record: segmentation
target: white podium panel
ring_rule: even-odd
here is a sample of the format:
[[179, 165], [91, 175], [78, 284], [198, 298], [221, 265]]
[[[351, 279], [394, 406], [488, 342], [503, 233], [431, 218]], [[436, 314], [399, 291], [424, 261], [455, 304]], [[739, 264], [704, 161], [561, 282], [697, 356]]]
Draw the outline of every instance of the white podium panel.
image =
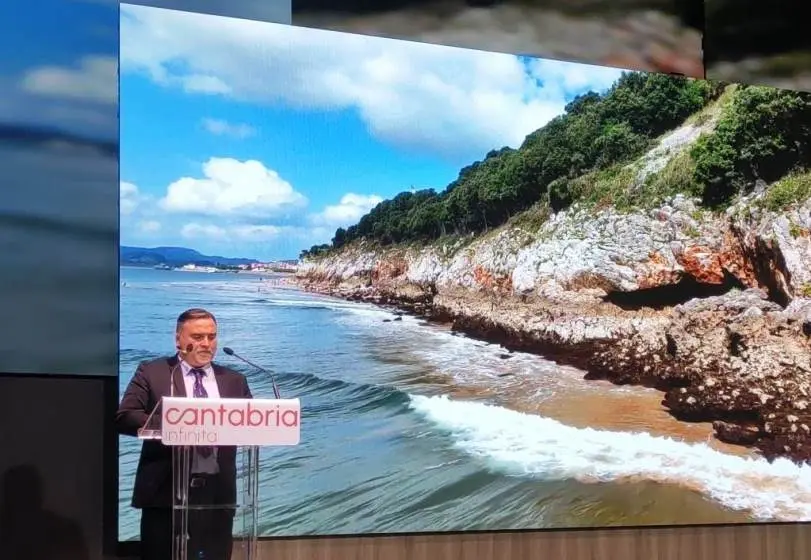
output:
[[172, 490], [173, 530], [172, 560], [257, 560], [258, 523], [259, 449], [263, 446], [296, 446], [300, 440], [300, 403], [298, 399], [243, 399], [164, 397], [139, 432], [140, 439], [155, 439], [172, 448], [173, 480]]

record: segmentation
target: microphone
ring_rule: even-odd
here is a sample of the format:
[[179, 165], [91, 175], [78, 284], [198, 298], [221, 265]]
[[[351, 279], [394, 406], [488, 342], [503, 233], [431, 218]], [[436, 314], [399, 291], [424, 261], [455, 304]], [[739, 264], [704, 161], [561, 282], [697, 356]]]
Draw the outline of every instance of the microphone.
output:
[[280, 395], [274, 376], [272, 372], [242, 357], [236, 353], [229, 347], [224, 347], [223, 352], [228, 355], [236, 358], [269, 375], [272, 383], [275, 397], [277, 400], [280, 399]]
[[[179, 368], [182, 360], [180, 357], [175, 365], [171, 370], [170, 375], [170, 397], [174, 397], [174, 379], [176, 370]], [[176, 345], [176, 350], [177, 348], [179, 354], [186, 354], [191, 353], [194, 348], [193, 343], [188, 343], [184, 350], [178, 345]]]

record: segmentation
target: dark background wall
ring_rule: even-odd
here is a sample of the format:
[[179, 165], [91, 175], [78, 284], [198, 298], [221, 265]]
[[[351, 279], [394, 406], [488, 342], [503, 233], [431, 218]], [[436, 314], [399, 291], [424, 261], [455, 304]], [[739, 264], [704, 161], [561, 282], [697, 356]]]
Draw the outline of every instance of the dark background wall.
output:
[[[114, 553], [116, 540], [117, 462], [116, 454], [117, 440], [112, 428], [117, 379], [113, 377], [81, 377], [28, 375], [12, 376], [2, 375], [0, 379], [0, 511], [11, 505], [11, 519], [0, 518], [0, 558], [35, 560], [99, 560]], [[39, 553], [35, 547], [48, 542], [55, 543], [58, 548]], [[41, 490], [41, 509], [36, 507], [38, 485]], [[86, 555], [76, 552], [85, 549]]]

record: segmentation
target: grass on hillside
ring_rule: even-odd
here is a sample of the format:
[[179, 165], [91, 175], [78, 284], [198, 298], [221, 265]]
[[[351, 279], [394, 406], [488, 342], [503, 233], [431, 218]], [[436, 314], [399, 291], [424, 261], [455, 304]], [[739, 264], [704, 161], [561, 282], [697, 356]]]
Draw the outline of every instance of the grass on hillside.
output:
[[811, 171], [799, 173], [792, 173], [784, 177], [772, 185], [768, 190], [762, 200], [763, 206], [769, 210], [776, 212], [783, 211], [796, 204], [802, 203], [811, 198]]
[[541, 200], [528, 209], [510, 218], [504, 227], [520, 230], [529, 234], [539, 231], [543, 225], [548, 220], [551, 215], [551, 210], [546, 200]]
[[695, 163], [691, 157], [689, 149], [685, 149], [668, 161], [661, 171], [648, 177], [644, 184], [638, 191], [648, 205], [660, 204], [664, 199], [677, 194], [684, 194], [690, 196], [700, 196], [701, 187], [695, 183], [694, 176]]
[[615, 165], [610, 168], [585, 175], [571, 181], [569, 187], [575, 196], [584, 206], [597, 209], [611, 207], [621, 212], [630, 212], [636, 210], [654, 208], [668, 198], [680, 193], [695, 197], [699, 191], [693, 180], [694, 162], [686, 148], [669, 160], [663, 169], [650, 175], [641, 184], [637, 178], [639, 173], [640, 163]]
[[716, 100], [710, 103], [686, 119], [684, 124], [700, 127], [704, 125], [713, 118], [720, 116], [729, 106], [734, 99], [735, 92], [739, 89], [737, 84], [730, 84], [725, 87], [723, 91]]
[[[694, 177], [695, 163], [691, 157], [689, 148], [685, 148], [669, 160], [663, 169], [650, 175], [640, 184], [637, 178], [645, 155], [635, 161], [616, 164], [606, 169], [595, 171], [568, 181], [566, 187], [569, 191], [571, 198], [589, 208], [601, 208], [612, 207], [621, 212], [629, 212], [642, 209], [649, 209], [661, 204], [664, 200], [677, 194], [684, 194], [690, 196], [701, 196], [701, 187], [695, 183]], [[685, 121], [685, 125], [703, 126], [727, 109], [737, 88], [734, 84], [727, 87], [717, 100], [694, 114]], [[651, 149], [658, 144], [662, 137], [651, 142]]]

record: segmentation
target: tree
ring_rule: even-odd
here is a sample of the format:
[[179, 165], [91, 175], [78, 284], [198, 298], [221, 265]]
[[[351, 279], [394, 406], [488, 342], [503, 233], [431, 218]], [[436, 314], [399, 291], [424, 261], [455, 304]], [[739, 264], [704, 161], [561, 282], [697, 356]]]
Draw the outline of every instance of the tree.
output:
[[750, 192], [757, 180], [773, 182], [791, 171], [811, 168], [811, 94], [765, 87], [752, 86], [738, 88], [729, 107], [720, 120], [713, 134], [702, 137], [690, 151], [696, 163], [693, 180], [702, 187], [702, 201], [708, 207], [720, 207], [729, 203], [736, 195]]
[[347, 232], [343, 227], [339, 227], [336, 231], [334, 236], [332, 239], [332, 245], [335, 249], [342, 247], [346, 242]]
[[[720, 94], [722, 90], [716, 85], [704, 81], [658, 74], [625, 72], [606, 93], [587, 92], [577, 96], [566, 105], [565, 113], [554, 117], [543, 127], [527, 135], [519, 148], [504, 147], [491, 150], [481, 159], [461, 168], [456, 178], [443, 189], [406, 190], [379, 204], [367, 213], [354, 225], [336, 230], [330, 247], [339, 248], [358, 240], [367, 239], [382, 245], [414, 241], [427, 242], [446, 235], [475, 234], [501, 225], [515, 215], [544, 200], [556, 211], [565, 208], [584, 195], [583, 181], [575, 181], [578, 177], [612, 168], [639, 157], [658, 135], [677, 126]], [[740, 157], [714, 140], [705, 139], [701, 142], [713, 144], [699, 158], [707, 184], [714, 184], [733, 171], [739, 173]], [[783, 153], [789, 137], [799, 138], [806, 134], [798, 130], [787, 134], [785, 142], [772, 145], [773, 151]], [[761, 154], [753, 164], [762, 174], [767, 167]], [[769, 148], [765, 144], [757, 149], [762, 154]], [[795, 115], [801, 112], [798, 104], [794, 109]], [[774, 164], [779, 169], [786, 162]]]

